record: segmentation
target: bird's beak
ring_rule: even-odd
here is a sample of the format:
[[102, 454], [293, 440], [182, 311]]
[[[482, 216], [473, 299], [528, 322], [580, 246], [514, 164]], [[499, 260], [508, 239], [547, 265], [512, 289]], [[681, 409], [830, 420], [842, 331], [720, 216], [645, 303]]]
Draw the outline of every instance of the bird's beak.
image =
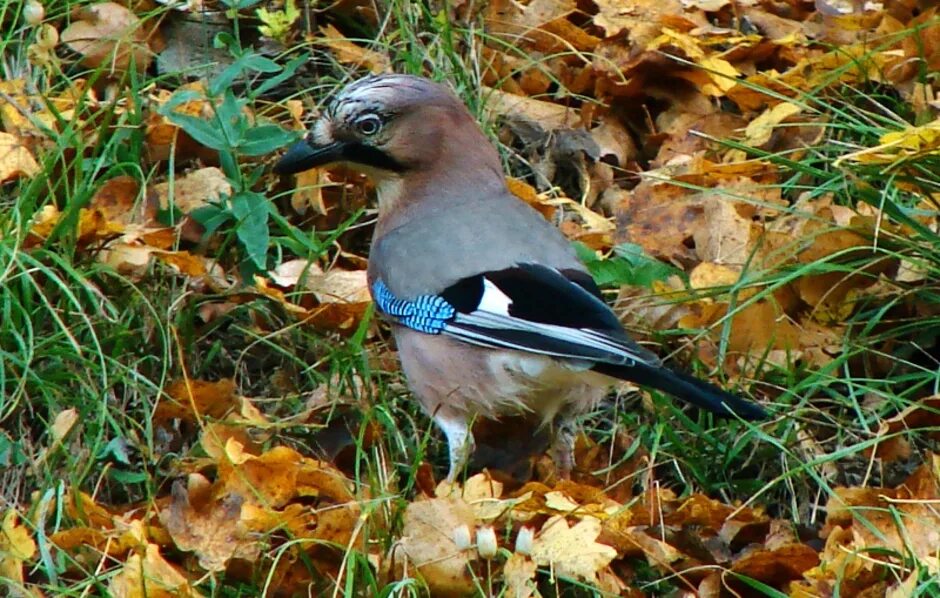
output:
[[273, 167], [273, 171], [277, 174], [292, 174], [344, 160], [345, 143], [334, 141], [319, 145], [309, 136], [289, 147], [287, 151]]

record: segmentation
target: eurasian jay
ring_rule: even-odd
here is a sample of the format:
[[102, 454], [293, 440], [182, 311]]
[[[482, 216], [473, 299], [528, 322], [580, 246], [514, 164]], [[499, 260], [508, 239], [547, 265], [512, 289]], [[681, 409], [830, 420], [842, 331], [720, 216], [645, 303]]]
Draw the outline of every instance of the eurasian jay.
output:
[[566, 238], [540, 214], [508, 191], [498, 154], [461, 101], [445, 87], [424, 78], [402, 74], [364, 77], [343, 89], [327, 107], [305, 139], [294, 144], [273, 168], [277, 174], [288, 174], [333, 163], [344, 163], [369, 175], [377, 186], [378, 214], [368, 266], [368, 280], [376, 308], [390, 322], [404, 373], [414, 394], [448, 439], [450, 461], [449, 482], [459, 475], [474, 447], [470, 426], [476, 417], [493, 418], [523, 412], [533, 413], [545, 425], [552, 425], [552, 455], [561, 478], [572, 470], [576, 416], [590, 410], [618, 379], [654, 388], [721, 415], [753, 420], [767, 417], [763, 408], [693, 377], [667, 368], [656, 356], [630, 339]]

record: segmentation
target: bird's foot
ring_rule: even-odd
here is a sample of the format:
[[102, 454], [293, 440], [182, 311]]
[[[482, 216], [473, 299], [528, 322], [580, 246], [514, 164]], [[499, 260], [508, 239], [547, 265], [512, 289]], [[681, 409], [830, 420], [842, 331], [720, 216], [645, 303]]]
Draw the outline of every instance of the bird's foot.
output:
[[554, 435], [551, 447], [551, 455], [556, 468], [558, 478], [566, 480], [569, 479], [574, 466], [574, 451], [576, 432], [576, 426], [573, 419], [564, 418], [556, 421], [554, 428]]

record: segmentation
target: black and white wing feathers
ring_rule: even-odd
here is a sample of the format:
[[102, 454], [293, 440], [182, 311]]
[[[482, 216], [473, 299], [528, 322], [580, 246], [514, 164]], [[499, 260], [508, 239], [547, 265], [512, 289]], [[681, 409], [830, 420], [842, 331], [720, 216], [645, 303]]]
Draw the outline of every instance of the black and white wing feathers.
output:
[[402, 325], [430, 334], [444, 334], [468, 343], [495, 349], [510, 349], [585, 362], [596, 372], [659, 389], [691, 403], [724, 416], [735, 415], [747, 419], [764, 419], [767, 415], [763, 408], [699, 379], [667, 368], [653, 353], [642, 348], [629, 338], [588, 274], [578, 270], [559, 270], [532, 263], [523, 263], [507, 269], [483, 273], [462, 279], [438, 294], [421, 296], [408, 300], [397, 299], [380, 279], [373, 286], [373, 294], [379, 310]]
[[514, 267], [465, 279], [450, 287], [440, 294], [457, 310], [454, 316], [443, 329], [443, 333], [467, 342], [488, 347], [520, 350], [558, 357], [607, 363], [617, 365], [660, 364], [655, 355], [643, 349], [630, 340], [614, 314], [602, 299], [599, 291], [588, 274], [575, 270], [561, 271], [536, 264], [519, 264]]

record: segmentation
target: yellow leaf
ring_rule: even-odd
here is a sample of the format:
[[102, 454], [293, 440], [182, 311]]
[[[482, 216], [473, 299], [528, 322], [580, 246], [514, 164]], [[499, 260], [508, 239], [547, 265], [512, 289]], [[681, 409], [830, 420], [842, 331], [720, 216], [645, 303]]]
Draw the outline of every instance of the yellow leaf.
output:
[[471, 574], [466, 546], [470, 530], [475, 526], [474, 512], [465, 501], [455, 496], [414, 502], [407, 507], [404, 516], [404, 526], [401, 543], [402, 549], [421, 574], [433, 595], [471, 595], [477, 587]]
[[363, 65], [375, 74], [387, 72], [391, 69], [389, 58], [381, 53], [359, 46], [344, 35], [332, 25], [327, 25], [320, 28], [321, 37], [318, 41], [333, 50], [338, 61], [345, 64]]
[[31, 177], [39, 173], [40, 167], [27, 147], [21, 143], [17, 137], [8, 133], [0, 132], [0, 183], [15, 179], [21, 176]]
[[537, 569], [536, 563], [529, 559], [525, 555], [513, 553], [507, 560], [503, 568], [503, 578], [506, 585], [507, 593], [506, 595], [511, 598], [528, 598], [537, 594], [537, 590], [534, 583], [534, 579]]
[[774, 128], [787, 118], [800, 112], [801, 108], [796, 104], [789, 102], [782, 102], [766, 110], [760, 115], [749, 123], [745, 130], [745, 143], [751, 146], [756, 147], [762, 146], [769, 141], [773, 132]]
[[186, 578], [172, 565], [163, 558], [157, 545], [148, 543], [144, 556], [134, 554], [129, 557], [119, 572], [111, 578], [109, 585], [110, 595], [116, 598], [145, 598], [195, 597], [200, 595], [193, 590]]
[[586, 517], [570, 528], [564, 516], [559, 515], [551, 518], [544, 524], [539, 534], [534, 540], [531, 555], [536, 563], [543, 566], [550, 566], [561, 575], [596, 582], [598, 571], [604, 568], [617, 556], [617, 552], [613, 547], [595, 542], [601, 530], [601, 521], [592, 517]]
[[53, 444], [55, 445], [62, 441], [78, 420], [78, 415], [76, 409], [72, 408], [61, 411], [56, 416], [50, 431], [53, 439]]
[[0, 529], [0, 579], [22, 583], [24, 579], [22, 568], [23, 562], [34, 557], [36, 550], [36, 545], [28, 529], [18, 523], [16, 510], [10, 509], [5, 512]]

